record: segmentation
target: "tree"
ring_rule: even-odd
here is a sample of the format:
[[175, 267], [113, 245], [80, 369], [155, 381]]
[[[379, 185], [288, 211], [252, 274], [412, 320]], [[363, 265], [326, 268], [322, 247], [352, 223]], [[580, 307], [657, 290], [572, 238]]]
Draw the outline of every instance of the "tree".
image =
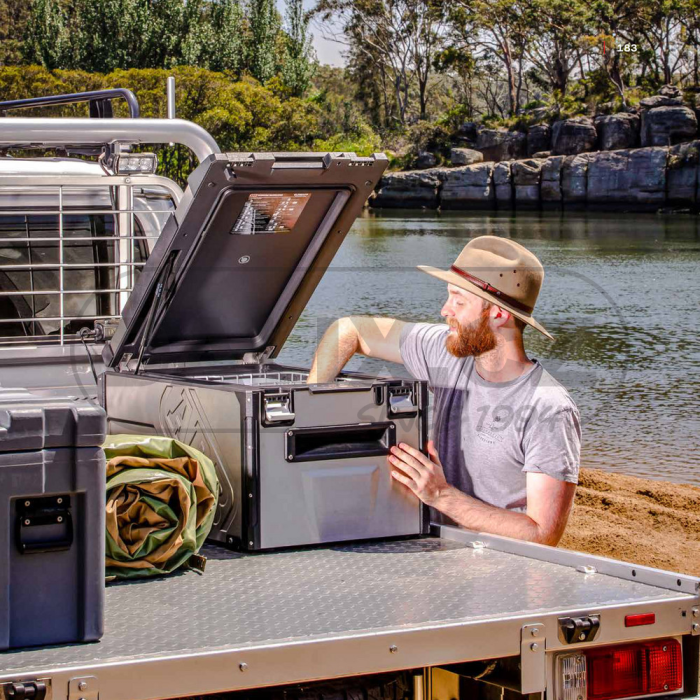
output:
[[436, 58], [444, 43], [444, 36], [447, 19], [447, 13], [444, 0], [425, 0], [424, 11], [417, 13], [414, 26], [413, 57], [416, 78], [418, 83], [419, 105], [419, 118], [424, 121], [428, 116], [428, 88], [431, 76], [433, 75]]
[[263, 84], [275, 75], [277, 67], [277, 59], [276, 52], [278, 35], [280, 30], [280, 19], [276, 9], [274, 0], [250, 0], [250, 33], [247, 53], [248, 61], [248, 68], [253, 76]]
[[593, 38], [593, 45], [599, 47], [602, 66], [620, 98], [623, 106], [627, 108], [626, 89], [632, 75], [626, 75], [631, 69], [634, 54], [618, 51], [616, 45], [630, 43], [635, 44], [632, 28], [637, 24], [639, 14], [642, 10], [645, 0], [597, 0], [593, 6], [594, 22], [598, 22], [599, 34]]
[[245, 43], [245, 19], [243, 10], [238, 0], [220, 0], [213, 4], [211, 11], [211, 25], [215, 39], [214, 48], [208, 62], [208, 69], [215, 71], [230, 71], [234, 76], [239, 77], [244, 63]]
[[71, 12], [69, 29], [70, 33], [70, 56], [63, 67], [105, 73], [120, 68], [130, 68], [138, 65], [138, 47], [141, 39], [143, 15], [140, 11], [142, 0], [75, 0]]
[[697, 29], [697, 17], [693, 11], [695, 3], [684, 0], [647, 0], [636, 17], [632, 28], [635, 34], [646, 49], [645, 56], [649, 58], [654, 76], [656, 87], [687, 77], [692, 71], [688, 61], [691, 57], [690, 49], [695, 33], [692, 29]]
[[562, 97], [566, 94], [570, 80], [577, 67], [581, 67], [581, 57], [586, 45], [586, 37], [590, 35], [593, 18], [591, 6], [586, 0], [522, 0], [527, 25], [534, 29], [526, 50], [527, 56], [543, 75], [547, 76], [553, 93]]
[[30, 10], [24, 37], [23, 55], [27, 62], [37, 64], [52, 69], [65, 67], [68, 55], [69, 37], [66, 14], [62, 6], [51, 0], [33, 0]]
[[[339, 21], [353, 63], [369, 67], [372, 73], [381, 80], [386, 80], [394, 104], [396, 120], [401, 127], [406, 126], [410, 113], [410, 105], [413, 98], [412, 90], [416, 81], [422, 84], [423, 100], [420, 111], [424, 116], [426, 91], [428, 80], [433, 70], [433, 58], [438, 50], [440, 35], [437, 25], [442, 21], [442, 12], [435, 11], [440, 0], [335, 0], [321, 0], [314, 10], [325, 20]], [[394, 110], [389, 107], [388, 93], [386, 114], [393, 114]]]
[[314, 54], [311, 44], [312, 37], [308, 34], [308, 25], [311, 17], [305, 15], [303, 7], [303, 0], [287, 0], [286, 28], [284, 59], [282, 71], [282, 77], [292, 96], [301, 97], [308, 90], [314, 71], [314, 66], [313, 62]]
[[145, 16], [140, 20], [141, 28], [141, 38], [135, 50], [137, 57], [133, 65], [140, 68], [168, 68], [182, 62], [183, 44], [187, 41], [183, 0], [142, 0], [141, 4], [145, 11]]
[[484, 62], [496, 61], [502, 65], [505, 72], [508, 98], [508, 114], [513, 115], [519, 111], [519, 96], [522, 86], [523, 65], [526, 49], [533, 29], [524, 10], [522, 0], [455, 0], [452, 5], [451, 16], [453, 44], [455, 48], [474, 55], [477, 60]]
[[29, 16], [30, 3], [25, 0], [0, 0], [0, 65], [17, 64], [22, 58], [23, 43], [22, 39]]

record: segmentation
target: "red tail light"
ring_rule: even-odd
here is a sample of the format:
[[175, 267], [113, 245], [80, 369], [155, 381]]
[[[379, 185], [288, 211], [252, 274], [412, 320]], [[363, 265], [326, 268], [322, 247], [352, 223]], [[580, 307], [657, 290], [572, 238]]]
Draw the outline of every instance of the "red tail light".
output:
[[683, 680], [683, 672], [681, 646], [677, 640], [669, 639], [586, 650], [588, 700], [610, 700], [647, 694], [672, 692], [682, 688]]

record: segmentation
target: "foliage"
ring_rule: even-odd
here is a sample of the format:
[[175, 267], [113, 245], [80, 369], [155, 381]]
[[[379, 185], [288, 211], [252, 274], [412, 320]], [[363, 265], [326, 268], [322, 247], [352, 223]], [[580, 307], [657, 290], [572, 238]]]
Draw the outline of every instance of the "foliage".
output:
[[452, 142], [452, 136], [449, 130], [440, 124], [433, 124], [423, 121], [412, 125], [407, 132], [408, 147], [406, 150], [407, 162], [411, 167], [422, 152], [433, 153], [437, 158], [439, 163], [447, 160]]
[[0, 0], [0, 65], [14, 65], [22, 60], [22, 28], [26, 25], [29, 15], [29, 7], [26, 0]]
[[284, 42], [284, 56], [282, 72], [282, 79], [292, 96], [297, 97], [303, 96], [309, 88], [315, 67], [312, 59], [314, 54], [311, 44], [311, 38], [308, 33], [308, 28], [310, 17], [306, 16], [303, 9], [303, 0], [289, 0], [287, 8], [286, 23], [286, 36]]
[[363, 125], [356, 133], [340, 133], [326, 139], [318, 139], [314, 141], [313, 146], [314, 150], [337, 152], [355, 152], [357, 155], [366, 156], [382, 151], [382, 146], [380, 138], [368, 125]]
[[[142, 118], [164, 118], [167, 112], [166, 80], [169, 75], [175, 75], [177, 87], [176, 112], [179, 117], [193, 121], [209, 131], [223, 151], [270, 150], [310, 150], [315, 140], [330, 136], [320, 129], [319, 106], [310, 101], [293, 98], [283, 101], [251, 77], [238, 81], [231, 79], [227, 74], [184, 66], [179, 66], [167, 71], [163, 69], [139, 69], [117, 70], [107, 74], [88, 73], [77, 71], [49, 71], [41, 66], [0, 67], [0, 91], [8, 100], [91, 89], [123, 87], [133, 90], [139, 100]], [[161, 172], [183, 183], [196, 163], [192, 155], [183, 148], [162, 147], [158, 149]], [[87, 106], [83, 104], [51, 108], [53, 116], [87, 116]], [[115, 116], [127, 117], [125, 103], [116, 101]]]
[[24, 44], [22, 49], [24, 56], [28, 61], [53, 69], [66, 66], [69, 59], [69, 38], [65, 12], [61, 6], [49, 0], [34, 0], [27, 24]]
[[275, 75], [277, 66], [276, 46], [280, 25], [280, 19], [276, 9], [274, 0], [250, 0], [250, 38], [248, 44], [248, 64], [251, 74], [259, 81], [265, 83]]
[[[13, 61], [40, 65], [52, 70], [58, 68], [106, 73], [119, 69], [142, 68], [171, 68], [178, 65], [189, 65], [217, 72], [227, 71], [236, 79], [247, 73], [264, 83], [279, 74], [283, 76], [291, 95], [301, 97], [307, 88], [313, 69], [313, 55], [307, 19], [304, 15], [300, 0], [290, 0], [287, 15], [288, 32], [283, 31], [274, 0], [226, 0], [33, 0], [25, 6], [24, 15], [15, 4], [20, 0], [0, 0], [0, 56], [11, 56]], [[24, 41], [13, 43], [3, 32], [3, 17], [20, 16]]]
[[[302, 0], [285, 0], [284, 23], [273, 0], [0, 0], [0, 85], [5, 99], [110, 86], [134, 87], [147, 116], [165, 116], [165, 77], [177, 75], [178, 114], [204, 125], [227, 149], [278, 148], [318, 148], [366, 153], [376, 150], [394, 150], [394, 163], [409, 167], [425, 149], [444, 159], [452, 145], [473, 145], [474, 123], [522, 130], [539, 121], [636, 109], [641, 99], [669, 83], [682, 87], [687, 104], [697, 107], [700, 99], [700, 0], [317, 0], [308, 14]], [[324, 34], [345, 44], [346, 68], [317, 65], [309, 31], [311, 17], [324, 28]], [[162, 168], [182, 180], [194, 163], [184, 150], [162, 149]], [[48, 114], [83, 115], [85, 105], [51, 109]]]
[[414, 87], [419, 100], [419, 118], [427, 118], [427, 87], [446, 14], [442, 0], [319, 0], [315, 13], [326, 20], [333, 18], [341, 24], [351, 50], [351, 68], [358, 83], [363, 84], [366, 79], [372, 81], [376, 89], [368, 97], [374, 104], [375, 118], [381, 120], [383, 127], [405, 127], [411, 119]]

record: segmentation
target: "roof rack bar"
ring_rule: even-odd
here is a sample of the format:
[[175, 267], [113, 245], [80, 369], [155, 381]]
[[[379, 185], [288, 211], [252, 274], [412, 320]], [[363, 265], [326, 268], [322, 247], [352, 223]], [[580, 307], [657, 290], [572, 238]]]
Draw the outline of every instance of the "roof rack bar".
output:
[[123, 88], [116, 88], [76, 93], [30, 98], [0, 102], [0, 114], [10, 110], [42, 107], [85, 102], [90, 102], [90, 117], [97, 118], [113, 118], [112, 99], [123, 99], [127, 102], [131, 118], [135, 119], [140, 117], [140, 109], [138, 101], [135, 95], [131, 90]]
[[104, 145], [117, 142], [128, 144], [159, 144], [176, 143], [186, 146], [192, 150], [200, 162], [210, 155], [221, 152], [214, 138], [203, 128], [192, 122], [180, 119], [112, 119], [108, 120], [77, 118], [0, 118], [0, 147], [76, 147], [91, 145]]

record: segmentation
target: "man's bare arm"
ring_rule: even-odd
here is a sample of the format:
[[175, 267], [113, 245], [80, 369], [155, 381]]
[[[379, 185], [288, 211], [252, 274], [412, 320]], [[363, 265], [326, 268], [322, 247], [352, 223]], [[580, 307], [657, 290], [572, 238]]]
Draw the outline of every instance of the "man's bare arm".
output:
[[327, 330], [318, 346], [307, 383], [321, 383], [332, 381], [340, 373], [352, 356], [356, 353], [393, 362], [402, 363], [399, 346], [400, 334], [406, 322], [387, 318], [354, 316], [342, 318], [334, 322]]
[[392, 472], [393, 478], [410, 488], [423, 502], [445, 514], [461, 526], [472, 530], [550, 545], [556, 545], [563, 535], [573, 503], [576, 485], [539, 473], [527, 473], [527, 513], [515, 512], [490, 505], [467, 495], [447, 483], [438, 456], [431, 441], [428, 446], [430, 458], [405, 444], [391, 449], [390, 464], [398, 469]]
[[560, 481], [544, 474], [527, 473], [527, 513], [515, 512], [489, 505], [467, 495], [453, 488], [449, 488], [444, 497], [435, 507], [446, 514], [459, 524], [468, 529], [554, 546], [558, 543], [564, 532], [572, 507], [576, 488], [576, 484]]

